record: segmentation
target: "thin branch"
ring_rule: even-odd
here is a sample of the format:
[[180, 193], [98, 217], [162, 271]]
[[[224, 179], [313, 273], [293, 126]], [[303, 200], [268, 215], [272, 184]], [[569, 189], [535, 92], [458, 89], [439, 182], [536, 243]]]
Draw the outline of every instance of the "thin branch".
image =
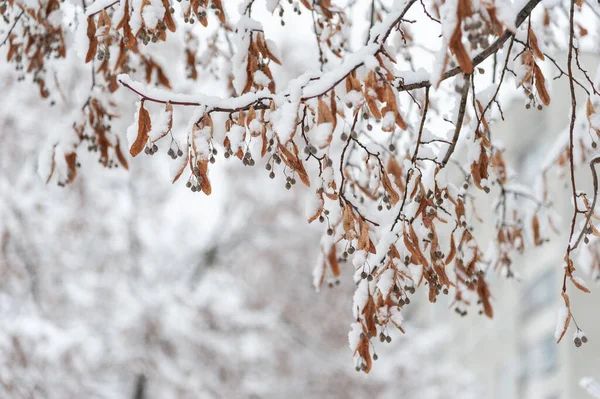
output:
[[315, 13], [316, 0], [313, 0], [312, 10], [311, 11], [313, 23], [313, 28], [318, 49], [319, 53], [319, 57], [320, 71], [323, 72], [324, 60], [324, 54], [319, 36], [317, 27], [317, 23]]
[[589, 225], [596, 205], [599, 189], [598, 176], [595, 167], [596, 164], [600, 163], [600, 157], [595, 157], [590, 161], [589, 165], [592, 173], [593, 181], [593, 187], [594, 193], [592, 202], [589, 210], [587, 213], [585, 222], [584, 226], [575, 242], [572, 246], [571, 250], [576, 249], [586, 232], [587, 228]]
[[[593, 82], [588, 74], [587, 70], [586, 70], [581, 66], [579, 58], [579, 52], [576, 48], [575, 55], [576, 64], [578, 68], [584, 75], [586, 79], [590, 85], [595, 95], [600, 95], [600, 94], [596, 89]], [[589, 93], [586, 89], [586, 91], [589, 96]]]
[[[384, 50], [384, 45], [387, 39], [397, 25], [402, 22], [404, 17], [416, 0], [409, 0], [405, 7], [388, 27], [382, 37], [378, 36], [372, 38], [371, 44], [379, 44], [379, 47], [374, 51], [373, 55], [377, 55]], [[345, 73], [340, 74], [337, 70], [334, 75], [339, 76], [334, 82], [323, 89], [309, 95], [301, 97], [299, 101], [303, 102], [310, 99], [320, 97], [333, 89], [350, 75], [354, 71], [364, 65], [363, 60], [348, 69]], [[496, 40], [492, 45], [473, 58], [472, 62], [474, 66], [478, 65], [501, 48], [504, 42], [513, 36], [512, 31], [506, 30], [501, 37]], [[539, 4], [541, 0], [531, 0], [526, 5], [519, 13], [516, 20], [516, 26], [519, 27], [535, 7]], [[256, 110], [258, 105], [263, 110], [268, 107], [261, 101], [268, 100], [272, 101], [272, 97], [265, 97], [243, 105], [233, 110], [235, 112], [249, 109], [252, 105]], [[404, 91], [431, 86], [431, 82], [428, 80], [406, 85], [400, 85], [397, 91]], [[131, 86], [119, 79], [119, 82], [133, 91], [145, 100], [161, 103], [167, 103], [168, 101], [154, 99], [136, 90], [133, 90]], [[443, 74], [442, 80], [452, 77], [462, 72], [459, 66]], [[171, 101], [172, 104], [186, 106], [198, 106], [202, 104], [195, 102]], [[218, 107], [212, 111], [232, 112], [232, 108]], [[313, 82], [322, 80], [327, 74], [325, 74], [320, 77], [312, 80]], [[290, 94], [285, 94], [286, 98]]]
[[[487, 48], [472, 59], [472, 63], [474, 67], [478, 65], [497, 52], [507, 40], [514, 36], [516, 29], [514, 32], [507, 29], [498, 39]], [[542, 0], [530, 0], [518, 14], [515, 25], [517, 29], [521, 25], [534, 9]], [[428, 80], [423, 80], [423, 81], [411, 84], [401, 85], [398, 90], [401, 91], [406, 91], [424, 87], [431, 86], [431, 82]], [[456, 75], [462, 72], [461, 68], [458, 66], [444, 73], [440, 82]]]
[[[481, 115], [478, 119], [477, 125], [475, 131], [476, 133], [479, 129], [480, 125], [482, 121], [485, 117], [485, 113], [489, 110], [491, 106], [496, 100], [497, 96], [504, 81], [505, 72], [506, 72], [508, 64], [510, 58], [510, 54], [513, 46], [514, 40], [514, 36], [509, 45], [507, 53], [505, 62], [502, 70], [500, 79], [498, 85], [494, 94], [492, 98], [488, 103], [484, 109]], [[475, 99], [475, 92], [473, 92], [473, 96]]]
[[[557, 76], [553, 79], [557, 79], [563, 76], [563, 75], [568, 76], [568, 75], [560, 66], [557, 61], [545, 52], [543, 52], [543, 55], [547, 58], [553, 63], [560, 73], [561, 74]], [[572, 77], [573, 81], [585, 91], [588, 95], [589, 97], [590, 93], [585, 86], [578, 81], [575, 77]], [[528, 46], [526, 44], [520, 40], [516, 38], [513, 38], [514, 42], [515, 42], [524, 46]]]
[[[111, 3], [88, 15], [86, 16], [89, 18], [90, 18], [107, 9], [112, 7], [120, 2], [120, 0], [117, 0], [112, 3]], [[94, 4], [93, 2], [90, 6], [90, 7], [94, 6]], [[95, 0], [97, 1], [99, 0]]]
[[5, 38], [1, 44], [0, 42], [0, 47], [2, 47], [8, 40], [9, 39], [12, 32], [16, 26], [22, 16], [24, 15], [25, 11], [23, 8], [22, 10], [19, 14], [15, 19]]
[[[572, 79], [573, 75], [572, 65], [573, 61], [574, 35], [574, 12], [575, 0], [571, 0], [570, 4], [569, 23], [569, 45], [567, 65], [568, 70], [570, 94], [571, 98], [571, 117], [569, 129], [569, 161], [571, 185], [574, 204], [574, 210], [570, 228], [569, 241], [567, 249], [566, 258], [570, 260], [570, 254], [573, 249], [572, 244], [572, 240], [574, 233], [576, 221], [579, 211], [575, 177], [574, 154], [574, 133], [576, 118], [576, 109], [577, 105], [574, 84]], [[567, 275], [572, 274], [569, 265], [566, 266], [563, 281], [562, 293], [566, 292], [566, 283]]]
[[[371, 30], [375, 23], [375, 0], [372, 0], [371, 4], [370, 13], [370, 24], [368, 32], [370, 33]], [[367, 35], [366, 43], [364, 44], [368, 44], [370, 37]]]
[[425, 3], [424, 5], [423, 0], [420, 0], [420, 2], [422, 6], [424, 12], [430, 19], [439, 24], [441, 24], [441, 21], [438, 19], [434, 17], [430, 14], [426, 8]]
[[420, 144], [428, 110], [429, 104], [429, 87], [425, 87], [425, 101], [423, 113], [418, 134], [416, 146], [412, 159], [412, 163], [414, 164], [417, 158], [419, 147]]
[[471, 75], [465, 73], [464, 81], [464, 85], [462, 90], [461, 99], [454, 135], [452, 141], [442, 162], [442, 168], [447, 164], [455, 149], [456, 145], [458, 141], [464, 118], [466, 111], [466, 104], [468, 96], [469, 90], [469, 80]]

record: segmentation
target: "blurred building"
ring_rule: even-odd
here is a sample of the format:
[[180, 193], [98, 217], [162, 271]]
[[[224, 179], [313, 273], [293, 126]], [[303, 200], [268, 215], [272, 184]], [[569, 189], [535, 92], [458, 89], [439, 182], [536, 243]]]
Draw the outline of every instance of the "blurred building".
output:
[[[486, 399], [588, 399], [592, 397], [578, 385], [581, 378], [588, 376], [600, 379], [600, 322], [597, 305], [600, 301], [600, 292], [590, 277], [583, 273], [587, 265], [578, 265], [578, 274], [585, 279], [592, 293], [587, 295], [569, 287], [573, 313], [589, 341], [580, 348], [576, 348], [573, 342], [574, 323], [570, 328], [560, 344], [556, 344], [555, 334], [558, 310], [563, 301], [560, 295], [563, 275], [564, 256], [568, 239], [568, 228], [572, 213], [570, 180], [561, 179], [555, 174], [549, 174], [550, 195], [556, 211], [561, 217], [558, 236], [551, 231], [542, 231], [543, 235], [552, 239], [540, 247], [529, 249], [512, 264], [517, 277], [507, 278], [492, 271], [488, 274], [494, 299], [494, 320], [478, 315], [476, 308], [472, 307], [468, 316], [463, 318], [455, 313], [449, 300], [432, 304], [414, 303], [420, 309], [409, 312], [424, 318], [423, 323], [447, 321], [453, 326], [454, 336], [448, 350], [453, 352], [460, 364], [475, 373]], [[518, 182], [532, 187], [541, 170], [541, 166], [560, 134], [565, 134], [570, 118], [570, 98], [568, 81], [565, 76], [555, 81], [556, 69], [545, 69], [547, 82], [551, 87], [552, 104], [541, 111], [526, 108], [523, 98], [502, 101], [505, 120], [492, 125], [493, 137], [504, 142], [506, 162], [518, 173]], [[486, 221], [494, 220], [493, 208], [485, 194], [478, 195], [478, 214]], [[588, 168], [581, 168], [577, 176], [578, 188], [591, 192], [591, 175]], [[591, 77], [595, 75], [598, 57], [590, 54], [581, 54], [581, 63], [586, 66]], [[486, 234], [491, 235], [491, 231], [477, 232], [478, 241], [486, 247]], [[587, 98], [583, 90], [577, 88], [578, 105], [584, 104]], [[567, 60], [556, 60], [564, 66]], [[506, 85], [515, 84], [507, 80]]]

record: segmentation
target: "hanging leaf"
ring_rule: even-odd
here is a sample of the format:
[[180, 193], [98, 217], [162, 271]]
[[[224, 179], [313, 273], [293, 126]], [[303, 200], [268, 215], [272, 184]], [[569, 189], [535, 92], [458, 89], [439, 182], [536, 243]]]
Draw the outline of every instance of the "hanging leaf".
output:
[[477, 290], [479, 297], [481, 300], [483, 305], [483, 309], [485, 314], [488, 318], [493, 318], [493, 310], [490, 301], [491, 296], [488, 289], [487, 284], [483, 278], [478, 278], [477, 282], [478, 282]]
[[175, 32], [176, 30], [176, 25], [172, 15], [170, 11], [171, 6], [169, 2], [169, 0], [162, 0], [162, 3], [165, 10], [164, 17], [163, 19], [166, 26], [171, 32]]
[[334, 116], [326, 102], [319, 98], [318, 103], [318, 118], [317, 123], [319, 124], [330, 123], [334, 124], [335, 123]]
[[545, 78], [541, 70], [537, 64], [534, 64], [534, 69], [533, 67], [535, 81], [535, 85], [538, 92], [538, 96], [544, 105], [547, 106], [550, 104], [550, 97], [546, 89], [545, 82]]
[[357, 249], [360, 250], [368, 250], [370, 242], [369, 231], [367, 223], [360, 218], [359, 219], [359, 223], [360, 233], [358, 238], [358, 242]]
[[85, 60], [86, 64], [87, 63], [93, 60], [96, 54], [98, 43], [96, 36], [96, 26], [95, 21], [93, 17], [88, 17], [87, 20], [88, 25], [87, 26], [87, 36], [89, 41], [89, 45]]
[[448, 265], [451, 263], [454, 258], [456, 254], [456, 247], [454, 238], [454, 234], [451, 233], [450, 246], [450, 251], [446, 257], [445, 264]]
[[346, 239], [350, 240], [350, 239], [354, 238], [355, 233], [354, 220], [355, 222], [352, 206], [346, 203], [343, 207], [343, 211], [342, 215], [343, 221], [343, 227]]
[[316, 220], [322, 213], [323, 212], [324, 202], [323, 193], [321, 192], [317, 194], [317, 198], [318, 204], [317, 209], [315, 213], [309, 217], [308, 222], [309, 224]]
[[399, 201], [400, 197], [396, 190], [394, 188], [386, 172], [382, 169], [380, 172], [382, 183], [385, 190], [390, 198], [392, 205], [394, 205]]
[[577, 288], [583, 292], [585, 293], [589, 293], [591, 292], [586, 286], [584, 281], [578, 277], [575, 277], [571, 275], [570, 278], [571, 281], [575, 286]]
[[200, 181], [199, 183], [202, 190], [207, 196], [212, 193], [212, 189], [211, 184], [208, 177], [208, 168], [209, 160], [197, 160], [197, 166], [199, 170]]
[[282, 156], [282, 160], [293, 170], [297, 173], [301, 181], [308, 187], [310, 187], [310, 181], [307, 173], [300, 159], [286, 148], [283, 144], [279, 144], [279, 148]]
[[341, 273], [339, 264], [337, 258], [336, 252], [336, 248], [335, 244], [333, 244], [329, 253], [328, 258], [328, 262], [334, 277], [338, 277]]
[[180, 177], [186, 168], [189, 161], [189, 151], [186, 150], [184, 153], [186, 158], [182, 158], [181, 165], [177, 172], [172, 180], [172, 183], [175, 183]]
[[[563, 291], [561, 294], [565, 303], [564, 308], [560, 310], [567, 313], [566, 314], [563, 321], [559, 319], [559, 321], [562, 325], [557, 325], [557, 333], [556, 335], [558, 344], [561, 341], [568, 329], [572, 316], [570, 309], [570, 303], [569, 296]], [[561, 314], [559, 314], [559, 317], [564, 316]]]
[[539, 47], [537, 38], [534, 32], [530, 27], [529, 29], [529, 44], [534, 53], [537, 58], [541, 60], [545, 60], [545, 58], [542, 52]]
[[454, 54], [461, 69], [465, 74], [473, 74], [473, 65], [468, 53], [462, 43], [462, 31], [459, 23], [456, 28], [451, 38], [449, 43], [449, 47], [453, 54]]
[[138, 124], [138, 133], [136, 139], [130, 148], [130, 153], [132, 157], [134, 157], [141, 153], [146, 144], [148, 140], [148, 134], [151, 129], [151, 120], [148, 111], [144, 108], [144, 104], [142, 100], [139, 111]]
[[126, 170], [128, 170], [128, 163], [121, 149], [119, 140], [118, 137], [115, 146], [115, 152], [118, 160], [122, 167]]

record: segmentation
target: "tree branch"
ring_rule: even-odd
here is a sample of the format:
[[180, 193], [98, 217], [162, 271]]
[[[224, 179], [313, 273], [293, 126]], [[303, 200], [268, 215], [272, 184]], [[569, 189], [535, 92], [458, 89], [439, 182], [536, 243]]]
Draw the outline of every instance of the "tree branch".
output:
[[22, 10], [19, 14], [15, 19], [5, 38], [1, 44], [0, 42], [0, 47], [2, 47], [8, 40], [9, 39], [12, 32], [16, 26], [21, 17], [24, 15], [25, 11], [23, 8]]
[[[487, 48], [472, 59], [472, 63], [474, 67], [478, 65], [497, 52], [507, 40], [514, 36], [514, 32], [508, 29], [506, 29], [502, 35], [493, 43]], [[516, 22], [515, 24], [517, 28], [521, 25], [539, 3], [542, 0], [530, 0], [520, 12], [517, 16]], [[398, 89], [398, 91], [405, 91], [412, 90], [432, 85], [429, 80], [422, 80], [424, 81], [405, 85], [401, 85]], [[457, 75], [463, 71], [458, 66], [446, 72], [445, 72], [440, 81], [442, 81]]]
[[423, 113], [418, 134], [416, 146], [412, 159], [412, 163], [414, 164], [417, 158], [419, 148], [421, 141], [422, 135], [427, 114], [429, 105], [429, 87], [425, 87], [425, 101]]
[[446, 165], [453, 153], [457, 144], [466, 111], [466, 104], [468, 96], [469, 90], [469, 82], [471, 75], [465, 73], [464, 81], [464, 85], [462, 90], [461, 99], [454, 135], [452, 141], [442, 162], [442, 168]]

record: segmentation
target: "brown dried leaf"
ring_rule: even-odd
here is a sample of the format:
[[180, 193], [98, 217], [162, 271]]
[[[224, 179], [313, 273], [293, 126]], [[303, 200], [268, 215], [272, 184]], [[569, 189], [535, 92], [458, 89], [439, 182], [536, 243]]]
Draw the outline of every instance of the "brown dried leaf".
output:
[[108, 35], [109, 32], [111, 27], [111, 20], [106, 10], [102, 10], [99, 15], [97, 27], [100, 28], [105, 28], [100, 31], [102, 31], [101, 35], [104, 36]]
[[115, 152], [118, 160], [122, 167], [126, 170], [128, 170], [128, 163], [126, 158], [121, 150], [120, 143], [119, 139], [117, 138], [115, 146]]
[[398, 188], [402, 191], [404, 190], [404, 185], [402, 182], [403, 177], [402, 173], [402, 169], [400, 165], [395, 159], [394, 157], [389, 157], [388, 163], [387, 166], [387, 172], [393, 176], [394, 178], [394, 182]]
[[537, 247], [543, 243], [543, 241], [541, 238], [540, 229], [540, 225], [539, 220], [536, 213], [534, 215], [532, 219], [532, 227], [534, 239], [534, 243]]
[[457, 201], [455, 208], [456, 213], [458, 221], [460, 222], [465, 215], [465, 208], [464, 203], [460, 197]]
[[473, 74], [473, 65], [468, 53], [462, 43], [462, 31], [459, 23], [458, 23], [453, 34], [449, 43], [449, 48], [456, 58], [458, 63], [462, 70], [466, 74]]
[[372, 360], [370, 354], [370, 346], [368, 338], [365, 337], [358, 346], [356, 350], [357, 353], [364, 359], [366, 368], [365, 366], [364, 372], [368, 374], [370, 371], [372, 367]]
[[227, 23], [226, 22], [226, 18], [224, 10], [222, 4], [221, 0], [212, 0], [212, 5], [215, 6], [216, 9], [219, 10], [218, 17], [219, 21], [223, 24]]
[[352, 206], [346, 203], [343, 207], [343, 228], [345, 233], [346, 239], [350, 240], [350, 239], [354, 238], [355, 234], [356, 234], [354, 224], [355, 220], [352, 208]]
[[87, 36], [89, 41], [89, 45], [85, 60], [86, 64], [87, 63], [93, 60], [96, 54], [98, 43], [96, 36], [96, 26], [95, 21], [93, 17], [88, 17], [87, 20], [88, 24], [87, 29]]
[[568, 313], [567, 317], [565, 320], [562, 332], [561, 333], [557, 340], [557, 343], [561, 343], [560, 342], [564, 336], [568, 329], [572, 316], [570, 309], [570, 301], [568, 296], [569, 295], [564, 292], [561, 293], [561, 294], [565, 303]]
[[260, 52], [263, 56], [265, 58], [267, 58], [279, 65], [281, 65], [281, 63], [279, 59], [271, 52], [268, 46], [268, 44], [262, 32], [261, 32], [256, 36], [258, 36], [257, 41], [257, 45]]
[[317, 194], [319, 205], [317, 210], [310, 218], [309, 216], [308, 222], [309, 224], [316, 220], [319, 217], [323, 211], [324, 206], [324, 202], [323, 193], [321, 192]]
[[128, 49], [133, 49], [135, 46], [135, 36], [134, 36], [129, 23], [130, 18], [129, 1], [125, 0], [123, 4], [124, 13], [123, 14], [123, 18], [119, 22], [116, 28], [118, 30], [123, 28], [123, 39], [122, 43], [126, 45]]
[[185, 156], [185, 160], [183, 161], [181, 166], [174, 178], [173, 177], [172, 183], [175, 183], [180, 177], [186, 168], [188, 164], [189, 160], [189, 151], [185, 150], [187, 151], [184, 151]]
[[591, 115], [595, 114], [596, 113], [592, 102], [590, 98], [588, 97], [586, 104], [586, 115], [589, 123], [591, 123], [590, 120]]
[[451, 234], [450, 247], [450, 251], [449, 253], [446, 257], [445, 264], [448, 265], [451, 263], [454, 258], [456, 254], [456, 247], [455, 243], [454, 236], [455, 235]]
[[537, 38], [534, 32], [530, 27], [529, 29], [529, 44], [534, 53], [537, 58], [541, 60], [545, 60], [545, 58], [542, 52], [539, 47]]
[[578, 282], [571, 274], [570, 279], [574, 286], [578, 288], [580, 290], [585, 293], [589, 293], [591, 292], [587, 287]]
[[251, 123], [255, 118], [256, 120], [256, 112], [254, 106], [251, 106], [247, 113], [246, 114], [245, 120], [245, 124], [248, 128], [249, 127]]
[[361, 218], [359, 218], [359, 222], [360, 232], [358, 239], [358, 243], [357, 248], [359, 250], [368, 250], [370, 242], [369, 231], [367, 223]]
[[293, 170], [297, 173], [302, 182], [308, 187], [310, 187], [310, 181], [307, 173], [300, 159], [286, 148], [283, 144], [279, 144], [279, 148], [282, 156], [282, 160]]
[[535, 85], [538, 92], [538, 96], [544, 105], [547, 106], [550, 104], [550, 97], [546, 89], [545, 84], [545, 78], [541, 70], [537, 64], [534, 64], [533, 70], [535, 81]]
[[157, 71], [157, 77], [160, 84], [165, 87], [171, 90], [171, 86], [169, 81], [162, 69], [159, 65], [155, 64], [154, 63], [154, 67]]
[[198, 160], [197, 163], [198, 168], [200, 172], [201, 179], [200, 184], [202, 190], [206, 195], [210, 195], [212, 193], [212, 189], [211, 184], [208, 177], [208, 167], [209, 161], [207, 160]]
[[477, 162], [473, 162], [470, 167], [472, 176], [473, 182], [477, 188], [482, 189], [482, 187], [481, 183], [482, 177], [480, 173], [480, 166]]
[[369, 110], [375, 119], [382, 119], [381, 114], [377, 105], [377, 99], [372, 94], [372, 92], [378, 93], [379, 89], [377, 84], [377, 80], [375, 72], [370, 71], [365, 79], [364, 96], [368, 106]]
[[312, 11], [312, 6], [308, 0], [300, 0], [300, 1], [308, 10]]
[[362, 311], [363, 316], [364, 315], [367, 328], [367, 332], [373, 336], [377, 336], [377, 330], [376, 325], [374, 319], [376, 312], [376, 306], [372, 296], [370, 295]]
[[130, 152], [131, 156], [134, 157], [138, 155], [142, 151], [146, 144], [148, 140], [148, 134], [151, 129], [151, 120], [148, 111], [144, 107], [143, 101], [140, 106], [138, 121], [138, 132], [135, 142], [131, 145]]
[[338, 277], [341, 273], [340, 271], [340, 267], [338, 262], [336, 252], [336, 248], [335, 244], [333, 244], [329, 252], [328, 257], [328, 262], [334, 277]]
[[412, 255], [414, 263], [419, 264], [426, 266], [428, 262], [420, 250], [417, 237], [415, 242], [416, 232], [413, 237], [414, 231], [411, 226], [410, 236], [405, 229], [403, 236], [403, 240], [406, 247]]
[[163, 19], [167, 28], [172, 32], [176, 32], [176, 25], [172, 15], [170, 11], [171, 6], [169, 2], [169, 0], [162, 0], [162, 3], [165, 10], [164, 18]]
[[318, 103], [318, 119], [317, 123], [319, 124], [328, 123], [334, 123], [334, 116], [326, 102], [319, 98]]
[[488, 289], [487, 284], [483, 278], [478, 278], [478, 285], [477, 290], [480, 298], [482, 302], [485, 315], [489, 318], [493, 318], [493, 310], [490, 301], [490, 294]]
[[[600, 237], [600, 231], [596, 228], [594, 224], [590, 223], [589, 226], [591, 229], [592, 235], [596, 237]], [[588, 207], [588, 212], [589, 210], [589, 205]]]
[[380, 173], [383, 186], [390, 198], [391, 203], [394, 205], [399, 201], [400, 197], [396, 190], [394, 188], [385, 170], [381, 170]]
[[[386, 84], [386, 91], [385, 95], [386, 99], [386, 103], [390, 111], [394, 113], [396, 124], [400, 129], [405, 130], [407, 129], [407, 126], [399, 111], [396, 98], [396, 94], [391, 84]], [[383, 112], [384, 117], [386, 112]]]

